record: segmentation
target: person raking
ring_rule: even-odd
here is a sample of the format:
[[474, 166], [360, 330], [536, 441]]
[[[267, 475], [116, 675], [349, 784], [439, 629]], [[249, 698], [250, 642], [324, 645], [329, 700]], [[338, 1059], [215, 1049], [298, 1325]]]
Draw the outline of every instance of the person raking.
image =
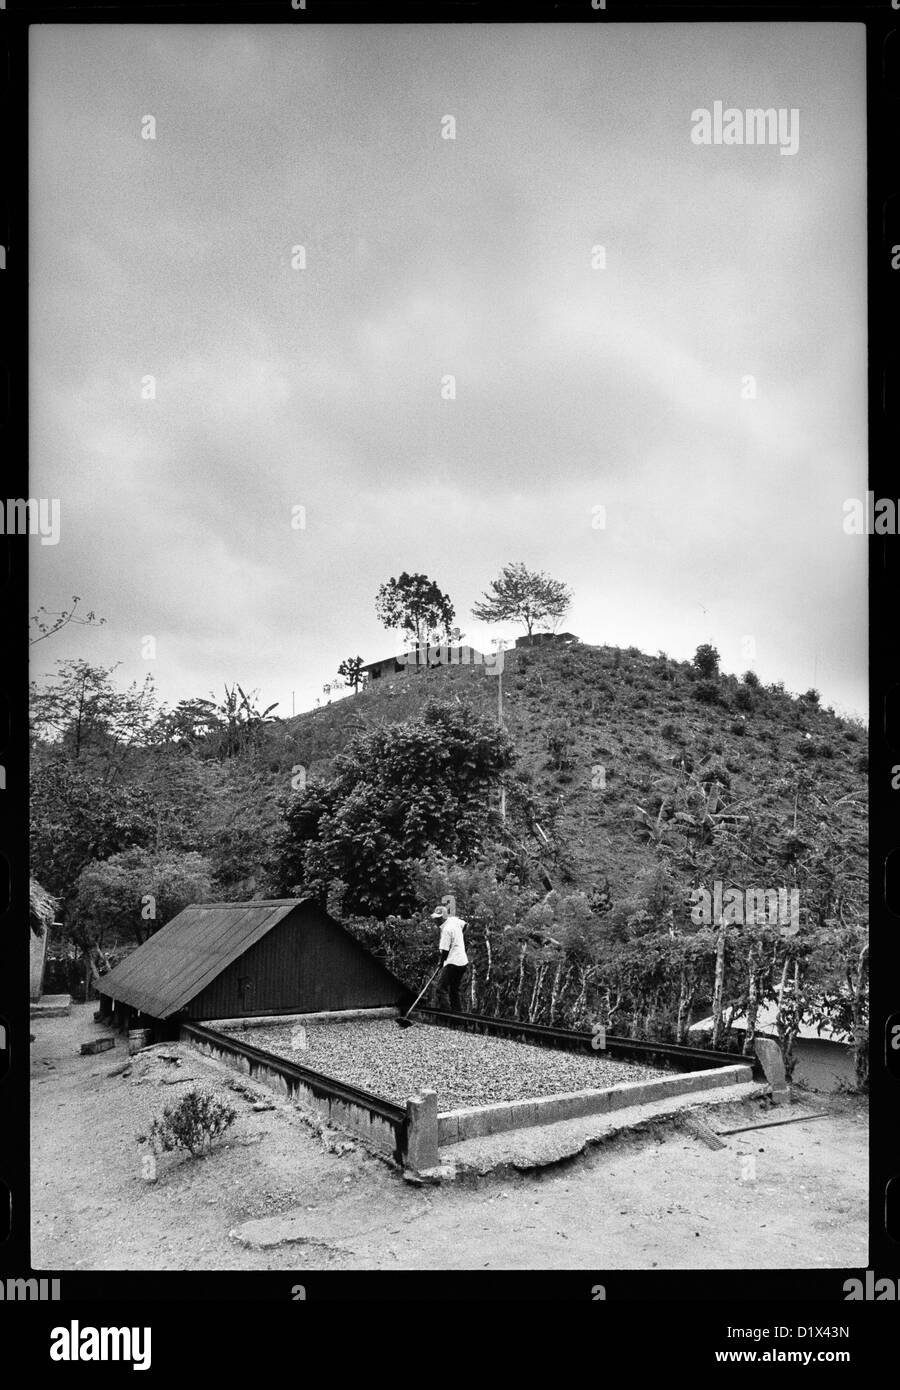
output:
[[449, 1007], [449, 1011], [460, 1012], [462, 1008], [460, 996], [462, 981], [469, 964], [464, 941], [465, 920], [450, 914], [446, 905], [442, 904], [432, 913], [432, 919], [440, 923], [439, 953], [443, 967], [435, 987], [438, 1007]]

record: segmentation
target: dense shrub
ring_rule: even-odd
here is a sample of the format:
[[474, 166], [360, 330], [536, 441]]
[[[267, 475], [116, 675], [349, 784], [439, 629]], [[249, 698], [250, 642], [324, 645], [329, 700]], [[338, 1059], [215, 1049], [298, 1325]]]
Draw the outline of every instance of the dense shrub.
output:
[[694, 686], [693, 695], [698, 702], [709, 705], [718, 705], [723, 703], [719, 685], [713, 680], [701, 680]]
[[757, 674], [752, 669], [745, 671], [742, 678], [744, 685], [754, 689], [760, 687], [760, 680]]
[[734, 695], [733, 700], [734, 707], [743, 711], [752, 711], [755, 707], [755, 701], [749, 689], [745, 686], [739, 686]]
[[720, 655], [715, 647], [708, 643], [699, 645], [696, 651], [692, 663], [696, 670], [704, 677], [708, 679], [718, 675]]
[[214, 1141], [221, 1137], [235, 1120], [237, 1111], [217, 1100], [212, 1094], [193, 1089], [182, 1096], [178, 1102], [164, 1108], [162, 1116], [154, 1116], [148, 1134], [139, 1136], [140, 1142], [149, 1142], [155, 1153], [169, 1152], [181, 1149], [196, 1157], [210, 1148]]

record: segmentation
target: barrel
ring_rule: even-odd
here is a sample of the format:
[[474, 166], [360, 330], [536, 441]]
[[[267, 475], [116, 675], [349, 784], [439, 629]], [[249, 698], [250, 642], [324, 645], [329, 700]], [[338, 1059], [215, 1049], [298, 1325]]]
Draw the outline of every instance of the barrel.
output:
[[149, 1045], [151, 1036], [150, 1029], [146, 1028], [128, 1030], [128, 1054], [132, 1055], [138, 1052], [143, 1048]]

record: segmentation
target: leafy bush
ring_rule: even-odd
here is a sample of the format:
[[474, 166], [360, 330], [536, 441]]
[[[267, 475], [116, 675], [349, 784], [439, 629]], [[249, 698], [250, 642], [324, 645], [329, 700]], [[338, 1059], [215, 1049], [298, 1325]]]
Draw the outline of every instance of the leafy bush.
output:
[[236, 1111], [216, 1099], [212, 1094], [193, 1089], [182, 1096], [178, 1102], [164, 1108], [162, 1116], [154, 1116], [148, 1134], [139, 1136], [139, 1142], [149, 1141], [155, 1153], [171, 1152], [181, 1149], [196, 1157], [210, 1148], [214, 1141], [222, 1136], [236, 1118]]
[[814, 688], [810, 688], [800, 696], [800, 699], [805, 702], [814, 705], [818, 705], [820, 700], [820, 692]]
[[742, 678], [744, 685], [754, 689], [760, 687], [760, 680], [757, 674], [752, 669], [745, 671]]
[[697, 671], [704, 677], [708, 679], [718, 675], [720, 655], [715, 647], [707, 643], [699, 645], [696, 651], [692, 663]]
[[702, 680], [697, 683], [693, 691], [694, 698], [701, 703], [711, 705], [717, 705], [722, 703], [721, 694], [718, 684], [713, 680]]
[[749, 689], [745, 686], [739, 686], [734, 695], [733, 701], [735, 708], [745, 711], [752, 711], [755, 707], [755, 701]]
[[736, 720], [730, 724], [730, 732], [737, 737], [744, 737], [746, 733], [746, 725], [740, 720]]
[[[313, 784], [281, 804], [285, 827], [276, 848], [272, 883], [279, 896], [313, 895], [323, 900], [329, 884], [338, 878], [348, 886], [341, 907], [343, 913], [365, 916], [408, 915], [416, 902], [411, 881], [412, 866], [434, 845], [466, 862], [479, 854], [491, 823], [488, 792], [496, 788], [500, 775], [513, 765], [513, 749], [507, 734], [466, 706], [435, 701], [427, 703], [417, 718], [356, 734], [335, 760], [335, 773], [325, 787]], [[560, 721], [570, 737], [571, 726]]]

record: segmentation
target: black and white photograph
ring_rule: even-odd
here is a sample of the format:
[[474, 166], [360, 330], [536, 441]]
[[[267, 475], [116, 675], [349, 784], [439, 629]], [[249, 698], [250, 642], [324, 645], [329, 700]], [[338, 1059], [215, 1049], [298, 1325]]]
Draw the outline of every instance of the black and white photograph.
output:
[[32, 1268], [61, 1278], [87, 1272], [280, 1272], [303, 1299], [303, 1274], [583, 1271], [586, 1297], [604, 1300], [617, 1271], [830, 1271], [832, 1299], [863, 1297], [869, 1250], [868, 538], [897, 528], [868, 483], [866, 28], [855, 23], [292, 23], [281, 23], [34, 23], [29, 32], [29, 499], [6, 501], [6, 533], [28, 530], [30, 809], [30, 1236]]

